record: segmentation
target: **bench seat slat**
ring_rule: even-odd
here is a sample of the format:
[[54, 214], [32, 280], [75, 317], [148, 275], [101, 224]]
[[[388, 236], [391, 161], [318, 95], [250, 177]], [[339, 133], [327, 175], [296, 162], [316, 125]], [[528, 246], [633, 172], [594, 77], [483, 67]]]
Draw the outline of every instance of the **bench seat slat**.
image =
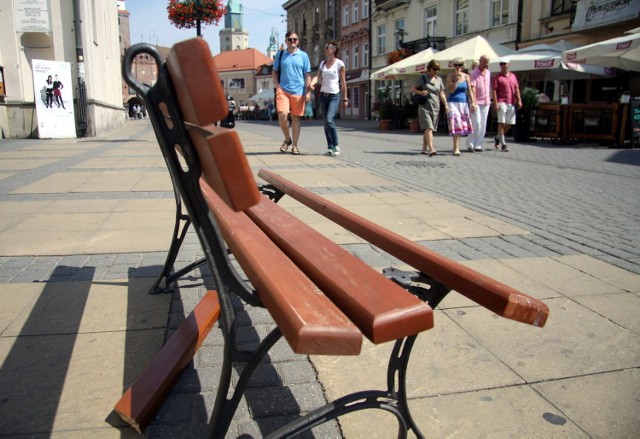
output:
[[208, 291], [205, 295], [146, 367], [140, 375], [116, 404], [114, 408], [121, 418], [135, 429], [138, 433], [142, 433], [149, 424], [178, 379], [180, 375], [195, 354], [217, 320], [220, 314], [220, 307], [217, 291]]
[[221, 229], [224, 239], [291, 347], [296, 353], [313, 354], [356, 355], [360, 353], [362, 342], [362, 334], [357, 328], [287, 256], [242, 212], [235, 212], [201, 179], [202, 191]]
[[277, 189], [383, 250], [448, 287], [464, 295], [470, 299], [503, 317], [540, 327], [544, 326], [549, 313], [548, 306], [541, 301], [518, 291], [504, 284], [415, 243], [389, 230], [351, 212], [296, 184], [286, 180], [282, 176], [262, 168], [258, 175]]
[[309, 278], [321, 288], [325, 293], [360, 329], [373, 343], [380, 343], [415, 334], [433, 327], [433, 313], [430, 306], [397, 285], [353, 255], [316, 231], [275, 203], [263, 196], [261, 202], [246, 211], [248, 216], [266, 233]]

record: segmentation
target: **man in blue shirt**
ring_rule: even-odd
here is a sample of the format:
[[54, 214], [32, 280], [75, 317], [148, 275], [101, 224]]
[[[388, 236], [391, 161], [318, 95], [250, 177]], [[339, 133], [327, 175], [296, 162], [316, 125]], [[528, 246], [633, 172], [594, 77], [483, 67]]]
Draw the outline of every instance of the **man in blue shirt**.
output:
[[[306, 102], [310, 100], [310, 61], [308, 55], [297, 46], [299, 42], [297, 32], [288, 32], [285, 37], [287, 49], [276, 54], [273, 71], [273, 77], [276, 88], [276, 105], [279, 123], [285, 139], [280, 149], [284, 154], [292, 144], [292, 154], [299, 155], [298, 142], [301, 124], [301, 117], [303, 116]], [[292, 135], [289, 134], [288, 116], [290, 112], [292, 123]]]

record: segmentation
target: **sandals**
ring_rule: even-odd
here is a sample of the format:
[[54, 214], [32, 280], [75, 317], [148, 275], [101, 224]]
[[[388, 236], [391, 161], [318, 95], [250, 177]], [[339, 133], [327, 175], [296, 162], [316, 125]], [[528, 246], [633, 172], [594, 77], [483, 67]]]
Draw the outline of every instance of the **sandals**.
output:
[[293, 146], [291, 151], [292, 155], [300, 155], [300, 152], [297, 146]]
[[285, 140], [280, 148], [280, 152], [282, 153], [286, 153], [289, 147], [292, 143], [293, 142], [292, 139], [287, 140], [289, 141]]

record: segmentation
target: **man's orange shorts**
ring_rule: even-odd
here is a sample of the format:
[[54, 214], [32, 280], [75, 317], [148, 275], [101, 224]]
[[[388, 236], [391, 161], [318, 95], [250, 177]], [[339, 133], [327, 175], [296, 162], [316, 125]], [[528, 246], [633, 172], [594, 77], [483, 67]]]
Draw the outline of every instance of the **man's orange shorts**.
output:
[[276, 104], [278, 112], [284, 112], [285, 114], [290, 112], [292, 116], [303, 116], [306, 102], [305, 95], [293, 95], [286, 92], [280, 87], [276, 88]]

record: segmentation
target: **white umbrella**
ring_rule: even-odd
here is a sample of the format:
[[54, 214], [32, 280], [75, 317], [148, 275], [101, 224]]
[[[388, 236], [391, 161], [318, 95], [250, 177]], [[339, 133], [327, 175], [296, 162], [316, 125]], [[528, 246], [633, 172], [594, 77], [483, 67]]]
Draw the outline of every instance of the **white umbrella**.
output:
[[582, 64], [593, 64], [612, 67], [633, 71], [640, 71], [640, 33], [634, 33], [591, 44], [566, 51], [562, 53], [562, 60], [567, 63]]
[[370, 76], [370, 80], [397, 79], [404, 79], [408, 77], [415, 77], [420, 75], [420, 73], [426, 70], [426, 65], [436, 51], [430, 47], [424, 50], [399, 61], [393, 64], [373, 72]]
[[477, 36], [444, 50], [438, 52], [431, 58], [440, 62], [441, 69], [453, 69], [452, 61], [456, 58], [462, 58], [466, 68], [471, 68], [474, 62], [477, 62], [482, 55], [487, 55], [492, 60], [503, 56], [507, 56], [515, 53], [515, 51], [503, 45], [488, 40], [481, 36]]
[[534, 45], [519, 49], [517, 52], [519, 54], [525, 52], [534, 52], [547, 51], [562, 52], [573, 49], [577, 48], [578, 46], [572, 43], [570, 43], [564, 40], [560, 40], [555, 43], [551, 44], [547, 44], [543, 43]]
[[274, 89], [270, 89], [269, 88], [265, 89], [261, 89], [258, 93], [248, 99], [251, 101], [254, 101], [274, 99]]
[[[546, 50], [542, 51], [519, 51], [512, 55], [509, 55], [510, 65], [509, 70], [515, 72], [526, 72], [531, 74], [537, 80], [560, 80], [579, 79], [589, 77], [592, 75], [607, 76], [612, 76], [614, 73], [613, 69], [602, 66], [587, 64], [564, 63], [561, 58], [561, 53], [553, 50]], [[500, 72], [499, 63], [501, 59], [496, 59], [489, 62], [489, 70], [492, 72]]]

